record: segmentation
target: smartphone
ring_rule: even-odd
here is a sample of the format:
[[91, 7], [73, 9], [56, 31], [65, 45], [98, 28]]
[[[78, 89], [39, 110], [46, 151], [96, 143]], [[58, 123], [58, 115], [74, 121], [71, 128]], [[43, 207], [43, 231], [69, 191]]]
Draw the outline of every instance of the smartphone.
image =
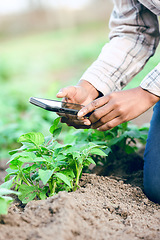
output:
[[[78, 111], [84, 106], [79, 104], [71, 103], [60, 101], [53, 100], [40, 98], [35, 97], [31, 97], [29, 100], [30, 103], [47, 110], [49, 111], [53, 111], [53, 112], [69, 114], [73, 115], [77, 115]], [[86, 117], [90, 115], [87, 114]]]

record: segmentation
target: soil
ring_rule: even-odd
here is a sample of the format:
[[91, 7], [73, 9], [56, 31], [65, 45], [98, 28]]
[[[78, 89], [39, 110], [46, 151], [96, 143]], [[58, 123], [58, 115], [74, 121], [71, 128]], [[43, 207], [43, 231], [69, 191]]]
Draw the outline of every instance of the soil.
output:
[[[143, 162], [142, 158], [139, 154], [127, 155], [121, 153], [119, 159], [115, 160], [106, 167], [97, 167], [93, 169], [91, 174], [84, 173], [80, 182], [81, 188], [75, 192], [68, 193], [66, 192], [61, 192], [57, 195], [45, 200], [33, 201], [29, 203], [25, 206], [16, 201], [9, 209], [8, 215], [0, 216], [0, 240], [54, 240], [111, 240], [138, 240], [136, 239], [156, 240], [160, 240], [160, 205], [152, 202], [147, 198], [143, 192], [143, 186], [142, 182], [143, 176]], [[3, 165], [0, 168], [3, 172]]]

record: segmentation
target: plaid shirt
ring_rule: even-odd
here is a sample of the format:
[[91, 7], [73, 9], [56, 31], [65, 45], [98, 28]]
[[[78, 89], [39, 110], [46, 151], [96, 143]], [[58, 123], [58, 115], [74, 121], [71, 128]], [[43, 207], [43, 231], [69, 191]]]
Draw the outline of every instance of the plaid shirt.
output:
[[[114, 4], [114, 8], [112, 12], [109, 25], [111, 29], [110, 36], [110, 42], [104, 46], [97, 60], [86, 70], [81, 79], [86, 80], [92, 84], [95, 88], [104, 94], [106, 94], [123, 89], [126, 85], [144, 66], [149, 59], [154, 53], [159, 41], [159, 27], [157, 15], [160, 15], [160, 0], [113, 0]], [[149, 91], [156, 95], [160, 96], [160, 64], [157, 65], [145, 78], [140, 85], [144, 89]]]

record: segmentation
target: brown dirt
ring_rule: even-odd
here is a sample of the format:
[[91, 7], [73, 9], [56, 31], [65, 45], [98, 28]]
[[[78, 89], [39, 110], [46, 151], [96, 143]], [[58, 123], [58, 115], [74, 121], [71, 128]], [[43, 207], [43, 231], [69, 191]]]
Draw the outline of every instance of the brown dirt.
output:
[[[78, 191], [69, 193], [62, 192], [57, 195], [46, 200], [37, 201], [33, 201], [29, 203], [24, 207], [17, 202], [10, 207], [8, 215], [0, 217], [0, 240], [54, 240], [105, 240], [109, 239], [116, 240], [133, 240], [135, 239], [156, 240], [160, 239], [160, 205], [153, 203], [147, 198], [143, 192], [142, 179], [142, 158], [138, 155], [131, 155], [128, 157], [123, 155], [122, 160], [118, 159], [119, 163], [111, 162], [107, 168], [95, 168], [94, 172], [109, 176], [98, 176], [94, 173], [90, 174], [83, 174], [81, 181], [81, 187]], [[138, 167], [133, 167], [135, 165]]]

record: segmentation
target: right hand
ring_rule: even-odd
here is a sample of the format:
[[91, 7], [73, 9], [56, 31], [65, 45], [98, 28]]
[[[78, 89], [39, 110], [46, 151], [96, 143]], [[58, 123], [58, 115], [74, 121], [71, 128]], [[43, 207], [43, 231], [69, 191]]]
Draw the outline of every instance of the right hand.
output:
[[[60, 90], [57, 94], [57, 98], [63, 98], [62, 102], [63, 101], [79, 104], [86, 106], [87, 105], [91, 102], [98, 97], [99, 93], [90, 83], [84, 80], [81, 80], [77, 86], [71, 86], [64, 88], [60, 89]], [[88, 128], [91, 123], [87, 118], [78, 119], [72, 115], [62, 114], [58, 114], [61, 116], [63, 116], [61, 122], [63, 122], [67, 124], [68, 126], [72, 126], [76, 128]]]

